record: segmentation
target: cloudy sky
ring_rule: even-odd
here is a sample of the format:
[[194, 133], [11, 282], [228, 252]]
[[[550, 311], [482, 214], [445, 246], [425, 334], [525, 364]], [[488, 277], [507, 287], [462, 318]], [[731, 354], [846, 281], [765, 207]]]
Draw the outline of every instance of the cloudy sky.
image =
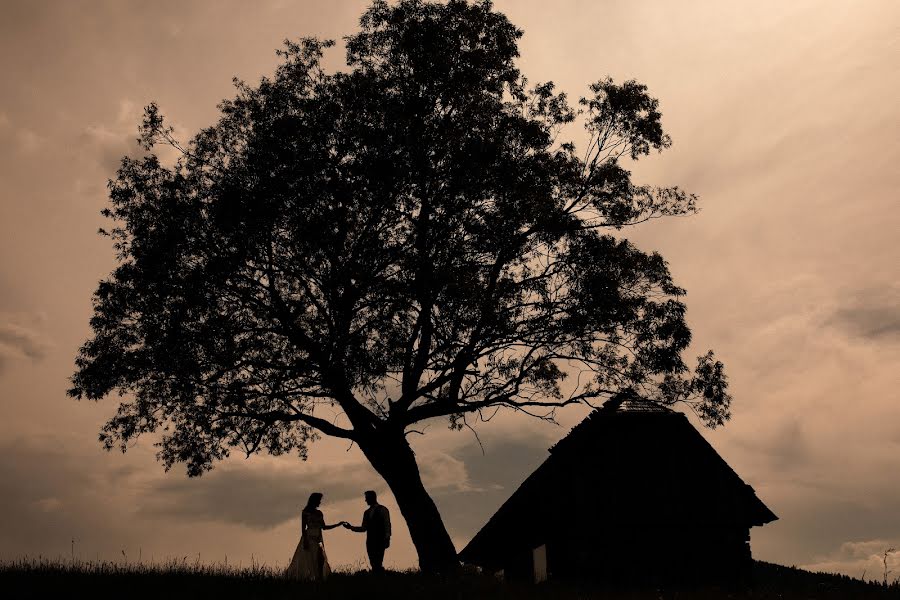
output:
[[[576, 98], [594, 80], [637, 78], [658, 98], [674, 147], [635, 166], [638, 182], [680, 186], [700, 195], [703, 211], [693, 218], [661, 221], [630, 233], [640, 247], [662, 251], [686, 296], [698, 351], [713, 347], [727, 366], [735, 399], [732, 423], [704, 435], [781, 519], [751, 533], [755, 558], [861, 575], [880, 572], [880, 551], [900, 544], [900, 248], [898, 92], [900, 4], [892, 0], [842, 2], [773, 0], [748, 3], [506, 0], [495, 5], [523, 30], [520, 66], [532, 81], [552, 80]], [[180, 468], [164, 474], [147, 439], [125, 454], [103, 452], [96, 440], [99, 427], [116, 409], [115, 401], [77, 402], [64, 397], [77, 348], [87, 338], [93, 288], [115, 266], [108, 240], [96, 235], [105, 201], [105, 183], [132, 145], [143, 105], [155, 100], [185, 138], [216, 119], [216, 102], [231, 95], [231, 76], [253, 81], [273, 71], [282, 39], [311, 35], [338, 39], [354, 31], [366, 1], [181, 2], [4, 0], [0, 10], [0, 318], [0, 558], [39, 554], [68, 556], [73, 547], [81, 558], [196, 557], [210, 561], [286, 563], [297, 540], [299, 509], [310, 491], [323, 490], [327, 520], [358, 520], [364, 508], [361, 490], [379, 488], [399, 523], [386, 563], [399, 568], [415, 564], [413, 548], [391, 497], [357, 450], [329, 439], [314, 446], [306, 464], [292, 458], [232, 460], [201, 479], [187, 479]], [[503, 416], [480, 429], [484, 456], [471, 434], [450, 432], [437, 422], [416, 442], [423, 474], [460, 549], [513, 490], [545, 458], [547, 449], [587, 413], [573, 408], [554, 426]], [[363, 538], [338, 529], [326, 535], [332, 564], [364, 563]], [[344, 56], [337, 47], [327, 63], [338, 68]]]

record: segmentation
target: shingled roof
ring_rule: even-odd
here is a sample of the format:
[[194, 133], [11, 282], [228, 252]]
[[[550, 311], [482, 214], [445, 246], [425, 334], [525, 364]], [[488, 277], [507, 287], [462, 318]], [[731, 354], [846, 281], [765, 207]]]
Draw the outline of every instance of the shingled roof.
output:
[[751, 527], [774, 521], [776, 517], [680, 412], [641, 403], [626, 403], [616, 409], [601, 408], [594, 411], [550, 450], [550, 456], [520, 486], [458, 555], [464, 562], [484, 566], [499, 566], [505, 554], [523, 547], [532, 548], [545, 543], [549, 533], [558, 529], [558, 521], [586, 518], [608, 520], [610, 527], [623, 527], [638, 523], [644, 526], [669, 526], [673, 523], [729, 527]]

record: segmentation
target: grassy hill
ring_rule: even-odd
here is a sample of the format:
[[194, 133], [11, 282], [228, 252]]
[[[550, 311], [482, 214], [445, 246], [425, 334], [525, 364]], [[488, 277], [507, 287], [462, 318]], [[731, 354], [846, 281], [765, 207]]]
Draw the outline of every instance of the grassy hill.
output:
[[553, 582], [536, 586], [501, 582], [489, 576], [468, 574], [453, 578], [429, 577], [416, 572], [389, 573], [382, 577], [374, 577], [366, 572], [336, 573], [325, 583], [305, 583], [286, 581], [273, 569], [257, 565], [247, 568], [219, 565], [194, 565], [184, 561], [158, 564], [64, 562], [40, 560], [25, 560], [0, 565], [0, 593], [7, 599], [126, 597], [130, 599], [214, 597], [218, 600], [293, 599], [372, 599], [389, 598], [393, 600], [478, 600], [483, 598], [536, 599], [573, 599], [598, 598], [644, 600], [709, 599], [718, 598], [766, 600], [771, 599], [900, 599], [900, 585], [884, 586], [839, 575], [818, 573], [761, 562], [755, 563], [753, 588], [741, 590], [728, 590], [715, 588], [680, 590], [632, 589], [606, 589], [596, 584], [567, 584]]

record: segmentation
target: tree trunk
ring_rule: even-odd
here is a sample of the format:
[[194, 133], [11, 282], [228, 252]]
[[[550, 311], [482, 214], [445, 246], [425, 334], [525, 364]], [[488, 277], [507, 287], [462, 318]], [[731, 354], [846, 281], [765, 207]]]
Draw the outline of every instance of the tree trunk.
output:
[[375, 433], [369, 441], [360, 444], [361, 449], [372, 465], [390, 487], [405, 520], [418, 555], [420, 569], [424, 572], [434, 573], [439, 572], [443, 573], [455, 571], [459, 564], [457, 553], [435, 504], [422, 483], [415, 455], [402, 433], [382, 432], [381, 436]]

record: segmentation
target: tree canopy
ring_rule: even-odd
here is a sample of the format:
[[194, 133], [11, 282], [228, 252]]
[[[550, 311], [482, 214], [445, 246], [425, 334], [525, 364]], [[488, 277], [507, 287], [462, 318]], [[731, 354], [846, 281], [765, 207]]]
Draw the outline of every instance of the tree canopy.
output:
[[[554, 409], [630, 393], [664, 405], [687, 403], [712, 427], [728, 419], [730, 401], [722, 365], [708, 352], [690, 369], [681, 356], [691, 340], [682, 295], [660, 254], [642, 251], [624, 238], [625, 229], [651, 219], [696, 213], [696, 197], [679, 189], [633, 184], [627, 163], [669, 146], [657, 102], [642, 84], [601, 79], [574, 105], [549, 82], [530, 84], [515, 66], [521, 32], [487, 2], [402, 0], [394, 5], [376, 0], [361, 18], [361, 31], [346, 38], [347, 72], [325, 72], [321, 56], [334, 42], [308, 38], [286, 43], [274, 75], [252, 86], [236, 79], [236, 96], [220, 103], [221, 118], [182, 145], [154, 103], [147, 108], [140, 136], [148, 155], [124, 159], [109, 187], [108, 217], [118, 265], [94, 295], [93, 336], [81, 347], [70, 395], [98, 399], [116, 391], [125, 397], [100, 436], [108, 448], [122, 447], [138, 435], [162, 430], [160, 456], [167, 467], [181, 461], [196, 476], [232, 451], [305, 454], [318, 433], [353, 440], [386, 479], [404, 509], [397, 483], [419, 474], [391, 468], [415, 422], [446, 417], [454, 428], [503, 408], [552, 419]], [[585, 126], [590, 141], [580, 149], [561, 138], [569, 124]], [[161, 142], [180, 149], [178, 164], [166, 167], [152, 151]]]

